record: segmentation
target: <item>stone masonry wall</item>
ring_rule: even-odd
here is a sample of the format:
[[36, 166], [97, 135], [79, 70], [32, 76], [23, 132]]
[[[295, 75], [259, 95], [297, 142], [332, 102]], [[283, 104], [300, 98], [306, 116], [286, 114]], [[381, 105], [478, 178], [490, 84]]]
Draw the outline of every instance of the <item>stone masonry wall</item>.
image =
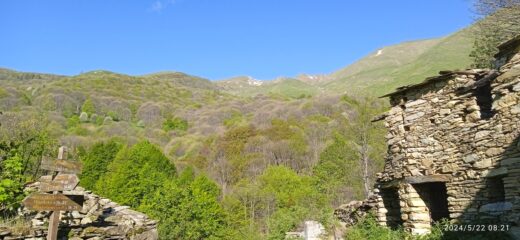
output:
[[[99, 196], [78, 186], [75, 190], [63, 192], [66, 194], [83, 195], [85, 198], [82, 211], [61, 212], [61, 221], [59, 225], [59, 239], [82, 240], [120, 239], [143, 240], [154, 240], [158, 239], [157, 226], [157, 221], [148, 218], [145, 214], [132, 210], [127, 206], [121, 206], [110, 200]], [[24, 217], [30, 219], [30, 226], [22, 231], [11, 228], [4, 228], [0, 227], [0, 240], [26, 239], [27, 240], [46, 240], [48, 221], [51, 212], [36, 212], [25, 210], [21, 210], [20, 214]], [[39, 183], [35, 183], [27, 187], [35, 192], [38, 187]]]
[[[388, 151], [384, 171], [378, 174], [376, 187], [382, 190], [389, 188], [397, 188], [400, 205], [401, 219], [405, 228], [419, 234], [429, 232], [431, 219], [429, 204], [416, 191], [425, 184], [433, 182], [445, 183], [449, 217], [466, 223], [486, 219], [495, 219], [499, 222], [520, 224], [520, 57], [519, 51], [520, 39], [509, 44], [514, 46], [502, 47], [502, 52], [497, 56], [504, 64], [497, 72], [477, 69], [455, 72], [445, 72], [440, 76], [428, 79], [422, 84], [403, 88], [390, 95], [391, 108], [385, 120], [385, 125], [388, 129], [387, 141]], [[381, 199], [377, 212], [379, 220], [384, 226], [387, 222], [388, 210]], [[506, 199], [495, 201], [502, 194]], [[503, 192], [498, 191], [503, 185]]]

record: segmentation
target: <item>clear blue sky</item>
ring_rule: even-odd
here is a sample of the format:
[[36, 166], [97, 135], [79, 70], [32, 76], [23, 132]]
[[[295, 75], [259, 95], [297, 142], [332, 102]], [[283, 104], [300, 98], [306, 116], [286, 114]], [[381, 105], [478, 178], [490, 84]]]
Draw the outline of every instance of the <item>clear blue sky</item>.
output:
[[259, 79], [270, 79], [280, 76], [294, 76], [301, 73], [319, 74], [331, 72], [347, 65], [381, 47], [405, 41], [444, 36], [471, 24], [470, 0], [386, 0], [364, 1], [330, 0], [134, 0], [130, 1], [100, 0], [1, 0], [0, 5], [0, 66], [19, 70], [74, 75], [84, 71], [102, 69], [134, 75], [163, 71], [179, 71], [212, 79], [221, 79], [239, 75], [249, 75]]

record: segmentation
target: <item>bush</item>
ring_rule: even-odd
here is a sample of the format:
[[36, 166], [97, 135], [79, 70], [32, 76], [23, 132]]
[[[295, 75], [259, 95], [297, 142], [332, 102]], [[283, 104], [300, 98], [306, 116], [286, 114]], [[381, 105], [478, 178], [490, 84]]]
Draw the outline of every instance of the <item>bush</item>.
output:
[[369, 215], [356, 224], [351, 228], [347, 230], [345, 238], [350, 240], [364, 240], [368, 239], [375, 240], [394, 240], [411, 239], [412, 236], [408, 233], [407, 233], [402, 229], [392, 230], [386, 227], [378, 225], [374, 216]]
[[0, 170], [1, 168], [0, 177], [0, 213], [6, 211], [13, 211], [19, 207], [20, 203], [24, 196], [23, 191], [23, 179], [24, 181], [22, 170], [23, 170], [22, 157], [18, 154], [16, 154], [0, 162]]
[[140, 119], [137, 123], [137, 127], [144, 128], [145, 126], [144, 122], [141, 120]]
[[147, 141], [143, 141], [135, 145], [128, 149], [122, 149], [111, 163], [107, 167], [107, 173], [98, 180], [94, 189], [102, 195], [122, 204], [137, 208], [143, 199], [153, 194], [163, 183], [172, 179], [176, 175], [176, 171], [175, 167], [161, 151], [158, 147]]
[[164, 121], [163, 123], [163, 127], [162, 127], [164, 131], [178, 130], [182, 131], [186, 131], [188, 128], [188, 124], [187, 120], [182, 119], [178, 117], [173, 117], [175, 118], [170, 118]]
[[96, 183], [98, 179], [106, 173], [108, 169], [108, 165], [113, 161], [119, 151], [121, 150], [122, 146], [120, 143], [114, 140], [111, 140], [107, 142], [100, 142], [95, 144], [85, 155], [81, 156], [81, 160], [83, 163], [83, 169], [82, 173], [80, 177], [81, 181], [81, 185], [87, 189], [94, 189]]
[[91, 99], [89, 98], [87, 98], [85, 102], [83, 104], [81, 108], [82, 111], [85, 112], [90, 115], [91, 114], [95, 113], [95, 107]]
[[111, 119], [112, 117], [112, 120], [117, 122], [118, 121], [120, 120], [119, 116], [116, 112], [112, 111], [110, 111], [107, 113], [107, 117], [108, 115]]
[[67, 127], [68, 129], [72, 129], [80, 125], [80, 118], [76, 115], [74, 115], [69, 118], [68, 117], [67, 123]]
[[88, 114], [86, 112], [82, 112], [79, 117], [80, 122], [87, 122], [89, 121]]
[[113, 120], [110, 116], [106, 116], [103, 121], [103, 125], [108, 125], [112, 123], [113, 121]]
[[233, 234], [228, 226], [227, 217], [224, 211], [217, 201], [220, 192], [216, 184], [204, 176], [194, 177], [192, 172], [188, 169], [188, 173], [183, 172], [180, 178], [175, 181], [168, 181], [151, 196], [145, 200], [140, 208], [143, 211], [160, 220], [159, 233], [161, 239], [184, 239], [188, 240], [203, 239], [234, 239]]

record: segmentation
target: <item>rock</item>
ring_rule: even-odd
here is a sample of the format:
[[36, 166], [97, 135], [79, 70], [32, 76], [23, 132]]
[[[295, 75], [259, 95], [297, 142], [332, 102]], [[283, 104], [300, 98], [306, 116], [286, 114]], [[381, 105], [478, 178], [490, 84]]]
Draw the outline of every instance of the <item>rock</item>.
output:
[[405, 107], [408, 108], [419, 105], [426, 103], [428, 101], [421, 99], [417, 99], [419, 100], [411, 101], [405, 104]]
[[451, 113], [451, 110], [449, 109], [441, 109], [439, 113], [442, 115], [447, 115]]
[[479, 212], [484, 213], [486, 213], [492, 215], [498, 215], [502, 214], [506, 211], [508, 211], [512, 209], [512, 203], [508, 202], [498, 202], [496, 203], [492, 203], [484, 205], [480, 207]]
[[[126, 206], [121, 206], [107, 199], [102, 199], [98, 196], [78, 186], [73, 192], [76, 194], [84, 196], [85, 200], [82, 211], [62, 212], [60, 227], [68, 227], [72, 230], [68, 232], [68, 239], [123, 239], [154, 240], [158, 240], [157, 227], [157, 221], [150, 219], [144, 214], [133, 210]], [[49, 212], [41, 212], [19, 211], [21, 215], [28, 216], [32, 216], [31, 221], [32, 228], [30, 232], [35, 234], [11, 239], [22, 239], [26, 240], [35, 239], [44, 239], [45, 234], [43, 230], [48, 225]], [[9, 239], [12, 231], [7, 228], [0, 227], [0, 239]], [[34, 191], [38, 189], [39, 183], [28, 184], [26, 191]]]
[[520, 92], [520, 83], [518, 83], [514, 85], [511, 90], [514, 91], [518, 92], [519, 90]]
[[486, 150], [486, 152], [485, 152], [487, 156], [496, 156], [502, 153], [504, 151], [500, 148], [488, 148], [490, 149]]
[[323, 234], [325, 234], [325, 230], [324, 226], [320, 223], [316, 221], [305, 221], [304, 224], [304, 238], [308, 240], [320, 240]]
[[480, 131], [475, 134], [475, 139], [481, 139], [487, 136], [492, 132], [489, 131]]
[[463, 161], [467, 163], [472, 163], [478, 160], [479, 160], [479, 158], [477, 154], [471, 154], [469, 155], [468, 155], [464, 157], [463, 156]]
[[405, 121], [408, 122], [415, 120], [425, 115], [425, 113], [423, 112], [419, 112], [415, 113], [411, 115], [405, 116]]
[[425, 213], [412, 213], [410, 214], [409, 215], [409, 219], [413, 220], [414, 221], [419, 221], [430, 222], [431, 219], [430, 218], [429, 214]]
[[473, 166], [479, 169], [483, 169], [488, 168], [492, 166], [492, 162], [491, 159], [485, 159], [474, 163], [474, 165]]

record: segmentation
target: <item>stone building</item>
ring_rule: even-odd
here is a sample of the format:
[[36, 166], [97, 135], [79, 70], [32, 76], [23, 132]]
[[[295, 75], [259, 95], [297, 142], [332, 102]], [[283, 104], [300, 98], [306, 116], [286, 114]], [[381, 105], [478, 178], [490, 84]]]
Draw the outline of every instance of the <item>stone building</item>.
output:
[[390, 97], [391, 109], [382, 117], [389, 132], [386, 137], [388, 148], [388, 152], [383, 172], [378, 173], [375, 191], [377, 202], [375, 211], [379, 222], [383, 225], [394, 227], [400, 225], [415, 234], [428, 233], [433, 222], [445, 218], [462, 223], [477, 223], [487, 221], [516, 226], [520, 225], [520, 40], [520, 36], [499, 46], [500, 51], [497, 55], [497, 70], [472, 69], [463, 71], [442, 71], [439, 76], [428, 78], [424, 82], [399, 88], [394, 92], [382, 97]]

